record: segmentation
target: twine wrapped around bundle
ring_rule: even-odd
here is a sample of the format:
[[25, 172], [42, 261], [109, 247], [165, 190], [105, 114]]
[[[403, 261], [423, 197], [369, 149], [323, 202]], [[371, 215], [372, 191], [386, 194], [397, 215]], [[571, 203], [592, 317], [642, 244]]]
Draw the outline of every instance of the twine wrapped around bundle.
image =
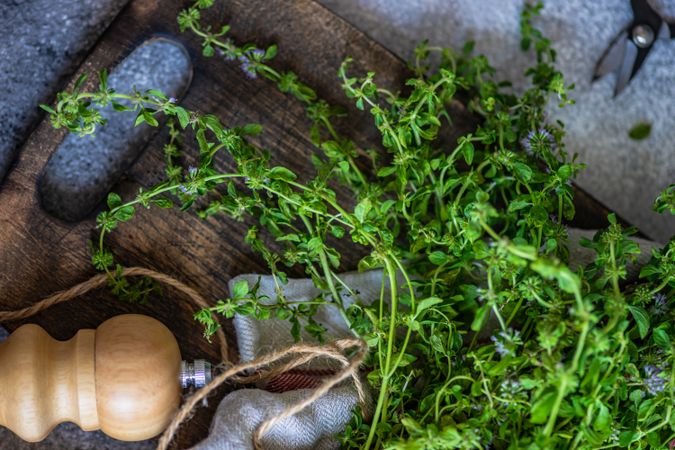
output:
[[[188, 420], [199, 403], [227, 380], [242, 384], [269, 379], [320, 358], [327, 358], [337, 362], [342, 368], [325, 380], [305, 398], [295, 402], [279, 413], [263, 421], [253, 434], [253, 447], [257, 450], [262, 450], [261, 439], [275, 424], [296, 414], [315, 402], [332, 388], [348, 378], [352, 379], [361, 405], [365, 410], [366, 396], [363, 385], [357, 370], [367, 354], [367, 346], [362, 339], [339, 339], [324, 345], [295, 344], [245, 363], [234, 365], [229, 361], [228, 343], [220, 327], [216, 332], [222, 362], [226, 369], [215, 377], [209, 384], [192, 395], [179, 410], [159, 440], [158, 449], [163, 450], [167, 449], [181, 425]], [[105, 286], [109, 276], [105, 274], [99, 274], [66, 290], [58, 292], [31, 306], [15, 311], [0, 311], [0, 322], [28, 318], [54, 305], [74, 299], [92, 290]], [[171, 287], [184, 294], [196, 306], [202, 309], [210, 307], [204, 298], [195, 290], [167, 274], [140, 267], [131, 267], [122, 269], [121, 276], [144, 276]], [[252, 375], [240, 375], [252, 369], [259, 369]], [[355, 352], [350, 358], [346, 354], [354, 348]]]

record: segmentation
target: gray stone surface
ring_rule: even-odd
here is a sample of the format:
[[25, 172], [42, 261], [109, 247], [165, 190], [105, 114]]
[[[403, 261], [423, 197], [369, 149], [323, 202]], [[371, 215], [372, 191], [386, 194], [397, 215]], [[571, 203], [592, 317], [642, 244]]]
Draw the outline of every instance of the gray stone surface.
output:
[[0, 184], [4, 178], [18, 152], [18, 147], [26, 138], [40, 116], [39, 103], [47, 103], [58, 89], [63, 77], [74, 70], [75, 66], [128, 0], [0, 0], [0, 84], [4, 90], [0, 100]]
[[[101, 110], [101, 115], [109, 121], [97, 130], [94, 136], [68, 135], [54, 153], [44, 168], [39, 184], [39, 194], [43, 208], [56, 217], [69, 221], [80, 220], [90, 213], [106, 196], [108, 192], [139, 155], [157, 129], [146, 124], [134, 128], [134, 121], [137, 113], [133, 111], [116, 112], [109, 106]], [[156, 88], [171, 97], [181, 97], [186, 91], [192, 78], [192, 67], [188, 53], [180, 43], [163, 38], [150, 40], [136, 49], [119, 64], [111, 73], [108, 80], [109, 87], [119, 92], [132, 92], [133, 87], [140, 91]]]
[[[675, 39], [658, 41], [640, 71], [623, 93], [616, 98], [612, 97], [616, 77], [613, 73], [591, 85], [591, 79], [596, 62], [615, 35], [631, 20], [630, 2], [626, 0], [544, 0], [545, 8], [536, 23], [546, 36], [551, 38], [558, 53], [558, 65], [569, 81], [577, 84], [573, 94], [578, 104], [562, 110], [551, 111], [551, 120], [562, 119], [566, 124], [568, 149], [579, 154], [588, 167], [578, 179], [580, 186], [635, 225], [651, 238], [664, 241], [675, 234], [675, 217], [659, 215], [650, 210], [655, 196], [669, 184], [675, 182]], [[468, 40], [476, 40], [476, 51], [488, 55], [500, 78], [513, 80], [518, 88], [524, 85], [523, 69], [532, 62], [532, 57], [519, 50], [519, 16], [524, 0], [318, 0], [405, 59], [410, 57], [413, 49], [421, 39], [429, 38], [431, 44], [459, 48]], [[628, 130], [640, 121], [652, 122], [652, 134], [642, 142], [628, 139]], [[652, 0], [650, 4], [664, 16], [675, 19], [675, 0]]]

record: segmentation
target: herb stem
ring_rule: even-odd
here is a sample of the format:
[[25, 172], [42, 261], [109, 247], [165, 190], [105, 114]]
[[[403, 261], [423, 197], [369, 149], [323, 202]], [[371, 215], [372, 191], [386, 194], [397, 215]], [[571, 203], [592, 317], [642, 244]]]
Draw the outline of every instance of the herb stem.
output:
[[566, 373], [562, 373], [560, 380], [560, 383], [554, 403], [551, 409], [550, 415], [544, 430], [544, 434], [546, 437], [550, 437], [554, 427], [557, 417], [567, 386], [568, 381]]
[[391, 368], [394, 340], [395, 339], [398, 299], [398, 293], [396, 271], [390, 260], [387, 257], [384, 261], [389, 281], [391, 293], [390, 316], [389, 330], [387, 338], [387, 351], [385, 359], [384, 367], [380, 369], [382, 374], [380, 389], [373, 419], [364, 449], [369, 449], [373, 440], [377, 427], [378, 421], [386, 422], [386, 409], [383, 408], [388, 396], [388, 386], [391, 375]]
[[617, 273], [617, 268], [615, 252], [615, 243], [612, 239], [609, 243], [610, 255], [611, 271], [612, 269], [611, 276], [611, 280], [615, 299], [620, 299], [621, 297]]

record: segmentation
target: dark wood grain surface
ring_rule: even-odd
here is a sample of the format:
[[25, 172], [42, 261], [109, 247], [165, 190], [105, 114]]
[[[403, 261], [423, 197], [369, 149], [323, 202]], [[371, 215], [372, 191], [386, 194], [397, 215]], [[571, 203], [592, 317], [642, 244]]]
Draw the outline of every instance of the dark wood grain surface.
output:
[[[314, 150], [307, 133], [309, 123], [300, 104], [264, 80], [248, 80], [235, 63], [200, 56], [200, 43], [190, 35], [179, 33], [175, 19], [179, 10], [188, 3], [156, 0], [133, 0], [102, 37], [70, 83], [82, 73], [94, 74], [102, 68], [110, 68], [145, 40], [161, 34], [180, 41], [190, 50], [195, 70], [192, 85], [182, 104], [187, 108], [215, 114], [229, 127], [256, 121], [265, 127], [257, 142], [270, 149], [275, 160], [300, 173], [312, 171], [309, 156]], [[22, 148], [19, 160], [0, 189], [0, 309], [14, 309], [31, 304], [52, 293], [80, 282], [94, 275], [86, 242], [95, 235], [94, 216], [75, 224], [62, 222], [46, 214], [37, 202], [36, 185], [42, 167], [64, 137], [64, 131], [54, 129], [44, 120]], [[374, 70], [380, 83], [397, 89], [406, 75], [405, 64], [352, 26], [311, 0], [231, 0], [218, 2], [207, 19], [214, 24], [232, 23], [231, 35], [239, 42], [252, 41], [260, 45], [279, 44], [279, 53], [273, 66], [292, 70], [330, 102], [349, 106], [337, 82], [337, 67], [346, 56], [355, 57], [354, 71]], [[227, 280], [241, 273], [265, 272], [265, 265], [242, 241], [248, 225], [221, 216], [204, 221], [192, 213], [156, 209], [140, 211], [137, 217], [114, 232], [108, 243], [121, 264], [145, 266], [171, 275], [200, 290], [211, 302], [226, 296]], [[218, 361], [216, 346], [205, 341], [197, 324], [192, 319], [192, 308], [173, 292], [167, 290], [146, 305], [123, 303], [103, 290], [53, 308], [30, 319], [46, 328], [55, 338], [68, 339], [80, 328], [94, 328], [107, 318], [123, 312], [140, 312], [159, 318], [174, 331], [185, 358], [204, 357]], [[114, 190], [129, 199], [140, 186], [151, 186], [163, 176], [162, 146], [166, 141], [166, 133], [161, 131]], [[364, 149], [380, 142], [369, 117], [350, 108], [352, 114], [337, 127]], [[179, 449], [195, 443], [207, 435], [210, 416], [218, 402], [214, 400], [183, 429], [175, 445]], [[600, 225], [606, 211], [591, 199], [578, 212], [592, 226]], [[359, 254], [345, 251], [345, 268], [354, 268]], [[231, 162], [223, 155], [217, 164], [223, 169], [231, 169]], [[233, 342], [231, 325], [224, 324], [229, 338]], [[467, 123], [468, 114], [460, 118], [457, 123]], [[188, 160], [197, 153], [188, 149]], [[6, 324], [11, 330], [21, 323]]]

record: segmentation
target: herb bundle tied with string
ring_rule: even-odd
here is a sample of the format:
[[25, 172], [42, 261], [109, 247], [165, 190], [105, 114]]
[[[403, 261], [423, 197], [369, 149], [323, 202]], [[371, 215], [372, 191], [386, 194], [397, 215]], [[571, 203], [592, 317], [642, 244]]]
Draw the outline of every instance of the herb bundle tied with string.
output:
[[[320, 339], [324, 329], [312, 318], [318, 306], [327, 302], [337, 307], [353, 331], [369, 344], [368, 380], [377, 397], [372, 421], [365, 421], [358, 410], [341, 438], [345, 448], [429, 449], [513, 449], [666, 448], [675, 438], [673, 340], [674, 336], [675, 240], [654, 253], [637, 280], [628, 280], [627, 269], [641, 249], [629, 236], [636, 233], [609, 216], [610, 226], [582, 244], [596, 252], [595, 262], [572, 271], [568, 264], [569, 248], [566, 224], [575, 216], [571, 181], [583, 166], [564, 150], [562, 124], [546, 122], [546, 106], [552, 98], [562, 107], [571, 104], [562, 75], [552, 66], [556, 56], [549, 41], [530, 23], [542, 5], [526, 5], [521, 20], [523, 50], [534, 47], [537, 63], [527, 71], [531, 87], [517, 96], [506, 83], [498, 83], [485, 56], [472, 56], [471, 44], [461, 52], [419, 45], [404, 95], [378, 87], [373, 74], [351, 75], [349, 58], [338, 70], [345, 94], [370, 115], [381, 136], [380, 153], [363, 153], [331, 124], [340, 110], [323, 100], [293, 72], [274, 69], [275, 45], [263, 50], [251, 44], [240, 46], [227, 36], [227, 25], [216, 32], [201, 23], [213, 0], [201, 0], [178, 16], [180, 29], [202, 37], [204, 56], [223, 58], [223, 64], [236, 64], [251, 78], [263, 78], [303, 104], [313, 124], [309, 132], [318, 149], [306, 149], [316, 168], [315, 174], [297, 174], [283, 166], [271, 166], [269, 152], [252, 144], [248, 138], [263, 131], [257, 124], [227, 129], [216, 116], [190, 112], [158, 91], [119, 93], [108, 89], [104, 72], [97, 92], [70, 91], [59, 94], [55, 108], [46, 107], [54, 126], [85, 134], [104, 124], [91, 104], [138, 110], [137, 122], [158, 126], [157, 114], [169, 116], [170, 141], [166, 146], [166, 180], [126, 202], [114, 193], [108, 197], [109, 209], [98, 216], [100, 239], [94, 247], [93, 264], [110, 274], [113, 288], [120, 295], [138, 299], [149, 287], [129, 284], [119, 273], [104, 236], [133, 217], [138, 207], [197, 208], [203, 218], [223, 213], [237, 220], [255, 218], [244, 240], [266, 261], [280, 288], [288, 281], [284, 268], [302, 266], [323, 294], [304, 306], [280, 294], [274, 306], [258, 300], [256, 287], [238, 283], [229, 297], [197, 315], [209, 335], [215, 331], [212, 310], [229, 318], [234, 313], [291, 320], [296, 338], [302, 328]], [[367, 253], [358, 266], [363, 270], [381, 268], [391, 290], [370, 304], [343, 305], [342, 297], [351, 290], [336, 275], [344, 270], [334, 240], [348, 240]], [[453, 124], [448, 105], [459, 98], [476, 117], [475, 129], [448, 146], [439, 135]], [[193, 131], [199, 148], [199, 167], [182, 168], [177, 158], [185, 129]], [[673, 185], [656, 200], [656, 211], [675, 213]], [[231, 158], [237, 165], [233, 172], [220, 172], [214, 165], [215, 158]], [[340, 202], [333, 188], [338, 184], [350, 189], [354, 202]], [[431, 53], [439, 63], [428, 63]]]

